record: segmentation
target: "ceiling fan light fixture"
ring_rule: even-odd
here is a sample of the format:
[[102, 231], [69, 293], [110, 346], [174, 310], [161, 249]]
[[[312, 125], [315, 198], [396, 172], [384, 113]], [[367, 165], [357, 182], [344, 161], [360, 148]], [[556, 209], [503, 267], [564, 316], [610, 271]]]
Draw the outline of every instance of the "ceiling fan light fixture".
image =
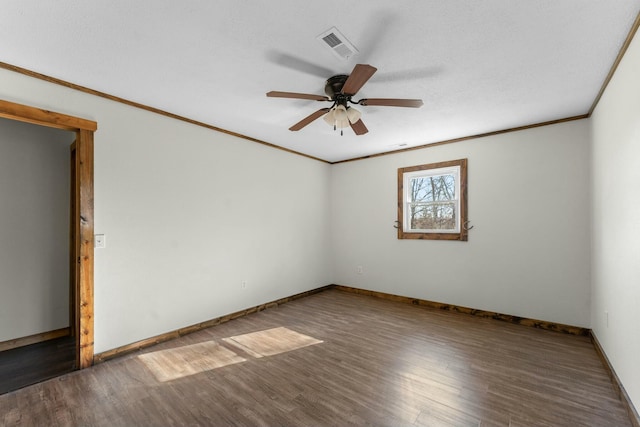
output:
[[337, 105], [330, 110], [324, 117], [325, 122], [326, 122], [335, 129], [339, 129], [346, 128], [350, 126], [350, 122], [349, 113], [347, 109], [344, 105]]
[[345, 120], [337, 120], [335, 124], [335, 127], [339, 129], [341, 129], [349, 127], [349, 123], [348, 119], [343, 119]]
[[324, 116], [323, 118], [326, 123], [332, 126], [334, 125], [335, 121], [335, 108], [331, 108]]
[[[348, 116], [347, 114], [346, 107], [343, 105], [339, 105], [335, 107], [335, 118], [336, 122], [344, 122], [348, 120]], [[340, 126], [343, 127], [345, 126]]]
[[348, 119], [351, 124], [353, 124], [360, 120], [361, 116], [361, 112], [353, 107], [349, 107], [346, 112], [347, 114]]

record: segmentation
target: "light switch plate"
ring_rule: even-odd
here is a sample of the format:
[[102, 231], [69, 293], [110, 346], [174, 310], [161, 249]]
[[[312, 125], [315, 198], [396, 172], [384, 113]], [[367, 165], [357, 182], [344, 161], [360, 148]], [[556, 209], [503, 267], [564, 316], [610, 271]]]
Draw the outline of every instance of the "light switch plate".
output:
[[94, 247], [97, 248], [105, 248], [106, 246], [106, 239], [104, 234], [96, 234], [94, 237]]

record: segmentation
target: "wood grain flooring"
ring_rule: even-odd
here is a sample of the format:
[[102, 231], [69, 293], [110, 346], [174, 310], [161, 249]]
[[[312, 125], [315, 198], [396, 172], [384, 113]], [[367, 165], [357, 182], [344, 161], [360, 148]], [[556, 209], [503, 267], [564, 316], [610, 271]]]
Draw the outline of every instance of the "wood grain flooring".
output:
[[76, 350], [74, 337], [65, 336], [7, 350], [0, 352], [0, 394], [5, 393], [73, 371], [76, 367]]
[[[631, 426], [630, 421], [589, 338], [564, 334], [425, 307], [416, 306], [335, 290], [329, 290], [262, 311], [76, 372], [0, 396], [0, 425], [99, 426], [171, 425], [324, 426], [370, 425], [377, 426]], [[227, 339], [283, 327], [313, 341], [313, 345], [294, 346], [289, 351], [272, 333], [269, 345], [282, 351], [258, 358], [229, 343]], [[155, 364], [182, 365], [184, 374], [161, 382], [144, 360], [153, 359]], [[213, 363], [210, 359], [219, 349], [224, 360], [231, 358], [235, 363]], [[204, 355], [208, 353], [205, 369], [192, 369]], [[170, 361], [153, 355], [174, 353]]]

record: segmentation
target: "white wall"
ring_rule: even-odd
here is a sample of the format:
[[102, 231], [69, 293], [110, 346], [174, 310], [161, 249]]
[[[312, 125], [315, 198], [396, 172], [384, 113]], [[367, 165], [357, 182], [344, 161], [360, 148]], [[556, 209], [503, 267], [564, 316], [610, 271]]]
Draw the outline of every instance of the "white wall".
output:
[[593, 141], [592, 162], [593, 176], [592, 180], [593, 242], [592, 328], [636, 408], [640, 409], [640, 370], [638, 366], [640, 351], [640, 78], [640, 36], [636, 35], [619, 66], [591, 118]]
[[[106, 235], [106, 248], [95, 251], [95, 352], [100, 352], [259, 304], [332, 283], [329, 259], [329, 165], [217, 132], [0, 69], [0, 98], [98, 121], [98, 130], [95, 135], [95, 233]], [[241, 289], [241, 281], [247, 281], [247, 288]]]
[[[590, 285], [589, 262], [589, 126], [586, 119], [364, 160], [334, 165], [332, 176], [332, 205], [334, 281], [338, 284], [573, 325], [589, 327]], [[468, 157], [468, 215], [474, 228], [469, 231], [469, 242], [398, 240], [393, 224], [397, 217], [397, 168]], [[363, 266], [363, 274], [356, 274], [357, 266]]]
[[70, 145], [75, 137], [74, 133], [4, 119], [0, 119], [0, 342], [58, 329], [69, 326], [69, 239]]

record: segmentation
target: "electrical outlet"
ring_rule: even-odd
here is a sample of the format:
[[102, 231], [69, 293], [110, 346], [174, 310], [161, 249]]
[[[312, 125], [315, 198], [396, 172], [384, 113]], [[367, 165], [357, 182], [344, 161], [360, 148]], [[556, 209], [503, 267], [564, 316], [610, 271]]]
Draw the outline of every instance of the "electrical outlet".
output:
[[242, 289], [246, 289], [247, 285], [247, 281], [245, 280], [241, 282], [241, 287]]
[[608, 328], [609, 326], [609, 313], [610, 312], [606, 311], [604, 312], [605, 316], [606, 327]]
[[356, 270], [357, 274], [363, 274], [363, 267], [361, 266], [357, 266]]

